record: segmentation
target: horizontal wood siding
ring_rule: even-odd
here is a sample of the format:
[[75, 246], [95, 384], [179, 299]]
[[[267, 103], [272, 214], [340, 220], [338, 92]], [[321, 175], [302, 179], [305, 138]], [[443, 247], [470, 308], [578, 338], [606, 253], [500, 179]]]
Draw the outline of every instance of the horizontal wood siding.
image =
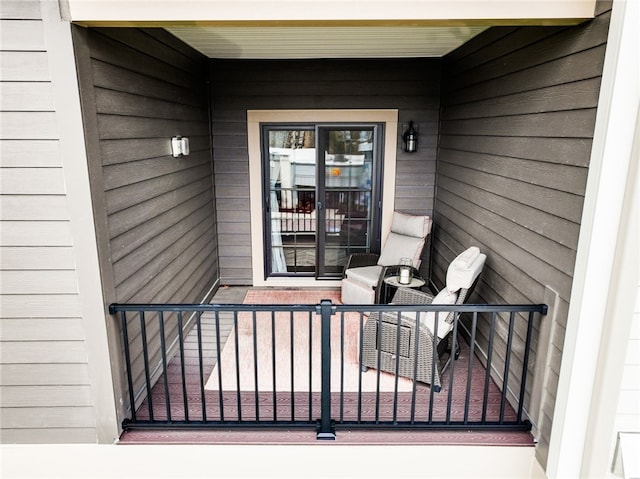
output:
[[[80, 74], [94, 202], [99, 225], [100, 250], [106, 294], [110, 301], [124, 303], [197, 303], [203, 300], [218, 278], [217, 231], [214, 204], [208, 102], [206, 59], [161, 29], [109, 28], [82, 29], [74, 27]], [[150, 361], [158, 363], [159, 334], [156, 318], [149, 317], [146, 332]], [[143, 332], [134, 328], [128, 332], [130, 342], [138, 353], [132, 358], [134, 374], [141, 369]], [[175, 159], [171, 153], [170, 138], [177, 135], [189, 137], [190, 155]], [[122, 395], [127, 394], [124, 365], [118, 372]], [[134, 380], [136, 395], [143, 390], [144, 378], [137, 375]], [[167, 344], [172, 344], [177, 339], [177, 330], [165, 331]], [[111, 351], [114, 356], [123, 357], [119, 339]]]
[[[92, 79], [92, 98], [96, 116], [97, 142], [101, 157], [89, 161], [100, 161], [103, 189], [96, 194], [103, 195], [106, 210], [115, 296], [117, 302], [198, 302], [215, 281], [217, 271], [208, 116], [203, 59], [163, 31], [151, 29], [106, 29], [88, 29], [86, 36]], [[199, 251], [187, 257], [182, 254], [195, 239], [203, 235], [207, 240], [202, 247], [205, 252], [208, 275], [203, 279], [195, 276], [185, 267]], [[189, 136], [191, 152], [186, 158], [172, 158], [169, 139], [176, 135]], [[185, 282], [166, 281], [166, 276], [174, 277], [186, 273]]]
[[[325, 60], [267, 61], [212, 60], [210, 64], [213, 146], [220, 257], [221, 282], [229, 284], [252, 284], [250, 227], [248, 157], [246, 111], [253, 109], [399, 109], [399, 119], [395, 209], [409, 213], [433, 215], [433, 205], [440, 88], [440, 61], [431, 59], [397, 60]], [[419, 129], [419, 151], [412, 154], [402, 151], [401, 133], [412, 119]]]
[[[443, 285], [447, 265], [459, 252], [474, 244], [489, 256], [473, 301], [492, 303], [542, 303], [546, 286], [559, 293], [557, 333], [548, 346], [551, 366], [542, 394], [542, 412], [529, 411], [539, 435], [538, 455], [542, 463], [546, 461], [579, 232], [610, 13], [605, 8], [596, 19], [576, 27], [550, 27], [492, 28], [446, 57], [443, 69], [443, 89], [435, 209], [434, 254], [432, 276], [437, 285]], [[521, 351], [513, 364], [509, 390], [518, 394], [519, 386], [515, 381], [521, 369]], [[506, 349], [507, 317], [499, 319], [499, 351]], [[482, 326], [478, 341], [482, 348], [487, 349], [488, 327]], [[524, 332], [520, 327], [515, 334], [516, 349], [521, 348]], [[532, 393], [529, 381], [527, 405]], [[504, 365], [493, 364], [498, 372]], [[537, 364], [534, 354], [530, 364]]]
[[62, 128], [54, 103], [45, 32], [39, 1], [2, 2], [0, 13], [0, 30], [2, 34], [0, 57], [0, 200], [0, 369], [0, 443], [43, 443], [96, 442], [96, 421], [91, 399], [86, 347], [74, 251], [58, 132]]

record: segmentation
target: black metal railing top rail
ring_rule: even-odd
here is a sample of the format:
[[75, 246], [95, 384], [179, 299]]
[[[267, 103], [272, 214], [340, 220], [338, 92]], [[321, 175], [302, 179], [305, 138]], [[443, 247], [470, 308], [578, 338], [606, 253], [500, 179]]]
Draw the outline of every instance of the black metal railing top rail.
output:
[[[237, 427], [315, 427], [319, 438], [335, 438], [336, 428], [387, 428], [529, 430], [532, 426], [523, 413], [530, 388], [528, 381], [530, 353], [536, 316], [546, 314], [546, 305], [340, 305], [326, 300], [316, 305], [216, 304], [111, 304], [108, 310], [120, 319], [125, 363], [129, 416], [123, 423], [124, 428]], [[451, 324], [443, 320], [453, 311]]]

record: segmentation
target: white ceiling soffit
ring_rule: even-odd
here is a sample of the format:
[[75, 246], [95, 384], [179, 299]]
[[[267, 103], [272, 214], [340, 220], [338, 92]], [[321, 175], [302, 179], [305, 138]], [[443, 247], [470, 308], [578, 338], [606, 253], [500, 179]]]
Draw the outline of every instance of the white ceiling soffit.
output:
[[452, 51], [487, 28], [478, 26], [460, 27], [418, 27], [390, 26], [376, 27], [372, 26], [352, 27], [307, 27], [187, 27], [167, 28], [167, 30], [183, 41], [209, 58], [262, 59], [343, 58], [389, 58], [412, 57], [440, 57]]
[[195, 49], [212, 58], [278, 59], [283, 58], [341, 58], [438, 57], [448, 53], [492, 25], [573, 25], [594, 16], [595, 0], [180, 0], [59, 0], [64, 17], [81, 25], [96, 26], [164, 27]]
[[125, 22], [220, 22], [247, 21], [252, 22], [275, 21], [417, 21], [467, 22], [476, 20], [544, 22], [549, 20], [568, 21], [593, 17], [596, 0], [58, 0], [71, 21], [108, 23]]

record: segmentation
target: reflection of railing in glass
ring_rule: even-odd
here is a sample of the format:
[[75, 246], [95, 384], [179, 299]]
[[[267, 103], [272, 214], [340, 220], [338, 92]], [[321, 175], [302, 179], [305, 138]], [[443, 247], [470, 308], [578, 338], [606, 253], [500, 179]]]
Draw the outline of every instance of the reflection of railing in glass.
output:
[[373, 142], [373, 130], [370, 129], [366, 130], [332, 130], [328, 132], [328, 141], [326, 153], [337, 156], [336, 161], [343, 161], [339, 155], [350, 155], [359, 154], [365, 151], [372, 150], [371, 146]]

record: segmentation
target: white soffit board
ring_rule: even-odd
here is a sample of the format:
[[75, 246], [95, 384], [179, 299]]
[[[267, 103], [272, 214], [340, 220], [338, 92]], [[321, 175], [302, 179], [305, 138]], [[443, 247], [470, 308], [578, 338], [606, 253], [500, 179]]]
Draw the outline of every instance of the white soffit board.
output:
[[338, 58], [437, 57], [445, 55], [489, 27], [495, 25], [573, 25], [593, 17], [596, 0], [283, 0], [61, 0], [69, 20], [87, 26], [163, 27], [194, 48], [210, 58], [278, 59], [291, 58]]
[[593, 17], [596, 0], [232, 0], [59, 0], [68, 5], [70, 21], [87, 22], [186, 22], [231, 21], [426, 21], [523, 20], [527, 21], [584, 19]]
[[211, 58], [269, 59], [336, 58], [365, 58], [440, 57], [453, 50], [487, 28], [478, 26], [446, 27], [373, 27], [369, 26], [357, 27], [289, 27], [225, 27], [185, 27], [167, 28], [167, 30], [196, 50]]

